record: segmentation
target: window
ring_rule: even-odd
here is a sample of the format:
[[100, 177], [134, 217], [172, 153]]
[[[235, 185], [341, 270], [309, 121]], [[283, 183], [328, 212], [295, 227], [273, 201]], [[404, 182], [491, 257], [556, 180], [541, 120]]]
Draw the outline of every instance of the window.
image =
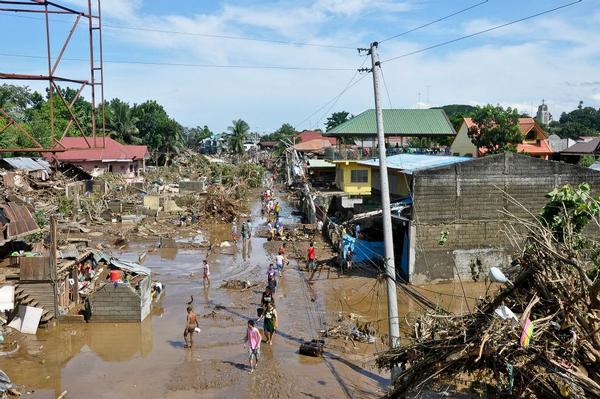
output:
[[351, 182], [354, 183], [368, 183], [368, 170], [352, 170], [351, 173]]

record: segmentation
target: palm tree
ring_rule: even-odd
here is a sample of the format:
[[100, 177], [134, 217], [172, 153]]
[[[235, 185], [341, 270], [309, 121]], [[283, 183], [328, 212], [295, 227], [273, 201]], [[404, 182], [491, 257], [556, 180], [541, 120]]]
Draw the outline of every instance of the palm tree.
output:
[[244, 153], [244, 144], [247, 139], [250, 128], [248, 124], [242, 119], [239, 119], [232, 121], [232, 126], [229, 126], [228, 129], [231, 134], [229, 140], [229, 148], [231, 152], [238, 154]]
[[126, 143], [127, 144], [142, 144], [142, 139], [138, 137], [139, 131], [136, 125], [139, 119], [133, 115], [132, 110], [129, 104], [118, 99], [113, 99], [109, 104], [107, 115], [107, 128], [110, 136]]

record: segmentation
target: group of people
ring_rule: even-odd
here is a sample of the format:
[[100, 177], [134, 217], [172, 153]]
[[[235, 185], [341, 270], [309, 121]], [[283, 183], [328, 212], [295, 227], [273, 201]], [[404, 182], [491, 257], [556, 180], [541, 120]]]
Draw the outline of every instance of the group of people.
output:
[[247, 324], [247, 330], [244, 340], [246, 344], [249, 356], [249, 361], [250, 373], [253, 373], [260, 358], [260, 346], [262, 341], [262, 337], [256, 325], [257, 322], [263, 321], [264, 336], [268, 345], [272, 345], [273, 340], [273, 336], [278, 326], [278, 320], [274, 294], [277, 288], [277, 277], [281, 277], [283, 272], [284, 267], [287, 262], [285, 255], [287, 250], [284, 242], [280, 247], [275, 258], [275, 265], [270, 264], [267, 271], [267, 285], [261, 297], [261, 304], [257, 311], [258, 320], [250, 319]]

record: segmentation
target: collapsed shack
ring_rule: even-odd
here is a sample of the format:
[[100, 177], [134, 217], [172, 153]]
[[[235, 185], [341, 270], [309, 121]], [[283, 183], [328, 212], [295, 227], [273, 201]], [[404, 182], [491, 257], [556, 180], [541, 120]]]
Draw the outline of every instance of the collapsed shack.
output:
[[508, 224], [506, 232], [521, 253], [513, 260], [508, 279], [499, 278], [508, 285], [494, 296], [482, 299], [468, 314], [458, 315], [430, 311], [420, 317], [413, 326], [408, 343], [379, 355], [377, 362], [379, 367], [388, 368], [395, 364], [402, 366], [389, 397], [405, 397], [424, 388], [445, 389], [450, 385], [466, 381], [470, 389], [485, 397], [595, 398], [600, 396], [600, 283], [597, 260], [600, 245], [582, 233], [587, 223], [593, 221], [588, 228], [598, 228], [600, 211], [598, 200], [589, 196], [589, 187], [585, 184], [576, 189], [566, 186], [549, 194], [551, 200], [544, 209], [541, 216], [530, 219], [521, 219], [507, 214], [515, 223]]
[[[142, 322], [150, 313], [152, 302], [152, 291], [151, 270], [134, 262], [116, 259], [94, 249], [93, 254], [95, 259], [106, 263], [108, 270], [106, 278], [99, 281], [95, 289], [85, 295], [86, 299], [85, 315], [88, 321], [93, 322]], [[114, 278], [110, 271], [120, 271], [120, 278]]]

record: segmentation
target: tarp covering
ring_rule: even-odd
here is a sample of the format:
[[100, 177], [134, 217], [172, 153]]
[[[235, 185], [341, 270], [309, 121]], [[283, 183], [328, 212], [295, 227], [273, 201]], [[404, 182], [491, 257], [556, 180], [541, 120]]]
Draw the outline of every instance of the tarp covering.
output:
[[141, 275], [151, 275], [151, 269], [150, 269], [139, 264], [140, 263], [124, 260], [120, 260], [109, 255], [103, 252], [96, 250], [91, 250], [92, 254], [97, 262], [101, 261], [105, 261], [110, 265], [125, 271]]
[[376, 242], [357, 239], [347, 234], [343, 235], [343, 253], [344, 259], [346, 259], [347, 249], [351, 248], [354, 254], [353, 257], [353, 261], [358, 262], [367, 262], [372, 261], [380, 264], [385, 254], [384, 242]]

